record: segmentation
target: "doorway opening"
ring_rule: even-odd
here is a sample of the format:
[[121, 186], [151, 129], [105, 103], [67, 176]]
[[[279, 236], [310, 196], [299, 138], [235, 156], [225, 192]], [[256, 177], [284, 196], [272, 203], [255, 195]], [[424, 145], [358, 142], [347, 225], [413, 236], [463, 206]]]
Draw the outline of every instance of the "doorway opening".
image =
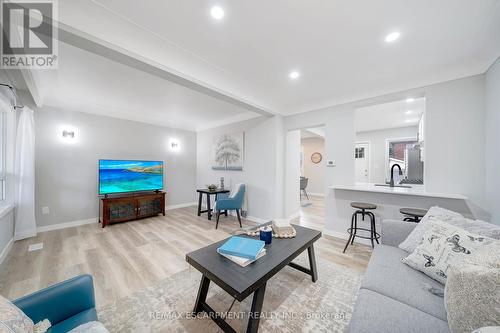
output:
[[325, 198], [325, 126], [314, 127], [304, 128], [300, 130], [300, 189], [298, 194], [300, 201], [299, 215], [295, 222], [301, 225], [315, 229], [322, 230], [325, 225], [325, 206], [324, 202]]

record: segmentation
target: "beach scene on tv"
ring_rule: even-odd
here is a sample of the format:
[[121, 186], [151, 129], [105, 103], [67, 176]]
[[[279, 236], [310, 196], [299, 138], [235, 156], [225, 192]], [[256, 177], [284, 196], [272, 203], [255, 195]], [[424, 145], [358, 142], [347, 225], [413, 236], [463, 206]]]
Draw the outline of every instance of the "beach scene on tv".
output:
[[122, 160], [99, 160], [99, 194], [107, 194], [128, 192], [161, 190], [163, 187], [163, 162], [159, 161], [144, 161]]

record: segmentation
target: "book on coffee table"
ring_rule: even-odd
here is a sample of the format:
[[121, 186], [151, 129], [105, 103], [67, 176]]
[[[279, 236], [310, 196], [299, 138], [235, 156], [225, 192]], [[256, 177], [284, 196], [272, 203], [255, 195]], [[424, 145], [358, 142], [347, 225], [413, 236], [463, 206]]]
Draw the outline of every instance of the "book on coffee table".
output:
[[261, 251], [257, 256], [257, 258], [253, 260], [232, 255], [230, 255], [222, 253], [218, 250], [217, 251], [218, 253], [232, 261], [241, 266], [244, 267], [248, 266], [250, 264], [260, 258], [266, 255], [266, 250], [265, 248], [261, 250]]
[[263, 241], [245, 237], [233, 236], [227, 240], [224, 244], [217, 249], [217, 252], [228, 255], [236, 256], [248, 259], [256, 260], [261, 251], [265, 247], [265, 242]]

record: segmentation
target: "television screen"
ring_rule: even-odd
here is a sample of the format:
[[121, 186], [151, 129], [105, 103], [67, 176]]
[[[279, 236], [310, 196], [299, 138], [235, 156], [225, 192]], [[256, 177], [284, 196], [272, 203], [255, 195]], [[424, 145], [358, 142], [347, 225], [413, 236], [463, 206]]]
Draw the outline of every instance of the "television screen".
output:
[[99, 160], [99, 194], [103, 195], [106, 194], [130, 192], [143, 191], [148, 191], [161, 190], [163, 187], [163, 161], [147, 161], [125, 160]]

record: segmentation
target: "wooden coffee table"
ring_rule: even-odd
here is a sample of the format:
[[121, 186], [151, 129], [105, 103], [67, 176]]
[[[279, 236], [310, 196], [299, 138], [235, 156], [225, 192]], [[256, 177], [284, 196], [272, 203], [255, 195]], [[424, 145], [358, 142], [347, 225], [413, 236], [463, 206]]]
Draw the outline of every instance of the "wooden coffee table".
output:
[[[316, 230], [294, 225], [297, 232], [296, 237], [291, 239], [281, 239], [273, 238], [272, 244], [266, 246], [266, 255], [246, 267], [242, 267], [219, 254], [216, 251], [227, 239], [213, 244], [187, 254], [186, 261], [202, 273], [202, 276], [193, 312], [197, 314], [205, 311], [224, 332], [235, 332], [233, 328], [210, 306], [206, 302], [210, 282], [214, 282], [238, 301], [242, 301], [253, 293], [253, 298], [247, 326], [247, 332], [257, 332], [266, 288], [267, 281], [284, 267], [288, 265], [310, 275], [313, 283], [318, 279], [313, 243], [321, 237], [321, 232]], [[292, 262], [295, 258], [307, 249], [309, 260], [309, 269]]]

